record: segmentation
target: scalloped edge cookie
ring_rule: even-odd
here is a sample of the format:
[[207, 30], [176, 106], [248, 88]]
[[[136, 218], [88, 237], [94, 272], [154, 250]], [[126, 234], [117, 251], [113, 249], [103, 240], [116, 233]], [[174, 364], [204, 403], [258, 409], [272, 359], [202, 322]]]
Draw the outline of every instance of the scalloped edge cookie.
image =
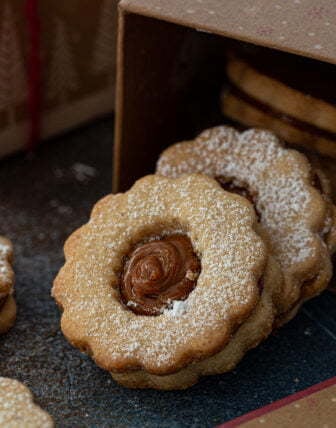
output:
[[16, 380], [4, 377], [0, 377], [0, 426], [8, 428], [54, 428], [54, 423], [51, 416], [45, 411], [40, 408], [34, 401], [31, 391], [22, 383]]
[[307, 299], [316, 295], [326, 288], [330, 280], [332, 271], [330, 252], [335, 243], [335, 218], [333, 214], [333, 207], [329, 199], [323, 196], [313, 185], [314, 173], [307, 159], [297, 151], [288, 149], [282, 146], [279, 139], [270, 131], [253, 129], [240, 133], [233, 128], [226, 126], [220, 126], [202, 132], [195, 140], [175, 144], [162, 153], [157, 164], [157, 173], [164, 176], [175, 177], [191, 173], [202, 173], [212, 177], [230, 178], [237, 186], [246, 185], [255, 196], [256, 207], [261, 216], [260, 222], [268, 237], [273, 254], [284, 271], [285, 284], [279, 309], [279, 316], [276, 324], [280, 325], [294, 316], [298, 307]]
[[[107, 196], [95, 205], [89, 222], [71, 235], [65, 245], [66, 262], [54, 282], [52, 295], [63, 311], [61, 325], [63, 333], [72, 344], [90, 355], [99, 366], [111, 372], [112, 376], [121, 383], [130, 386], [169, 389], [185, 388], [195, 382], [203, 374], [219, 373], [233, 367], [248, 349], [256, 345], [270, 333], [276, 312], [274, 301], [278, 296], [282, 285], [281, 272], [277, 264], [269, 255], [265, 244], [259, 233], [259, 226], [252, 205], [244, 198], [228, 192], [224, 192], [215, 180], [198, 173], [176, 179], [172, 179], [154, 175], [141, 178], [127, 193]], [[183, 302], [178, 302], [184, 309], [176, 311], [175, 305], [158, 316], [144, 316], [135, 314], [121, 303], [118, 291], [119, 274], [124, 256], [134, 244], [151, 235], [164, 235], [177, 232], [185, 234], [190, 238], [195, 252], [200, 258], [202, 269], [195, 288]], [[206, 361], [227, 348], [228, 350], [217, 365], [210, 359], [210, 366]], [[147, 382], [133, 377], [139, 370], [156, 380]], [[196, 368], [203, 360], [204, 368]], [[167, 376], [172, 376], [173, 381], [167, 382]], [[187, 380], [184, 369], [189, 373]]]

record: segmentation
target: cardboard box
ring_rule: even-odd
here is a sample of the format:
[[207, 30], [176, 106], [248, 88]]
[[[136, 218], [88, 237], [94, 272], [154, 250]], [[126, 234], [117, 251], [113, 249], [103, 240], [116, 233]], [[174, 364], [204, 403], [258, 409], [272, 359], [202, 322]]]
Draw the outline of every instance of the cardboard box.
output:
[[[31, 126], [32, 112], [27, 101], [33, 97], [38, 97], [39, 110], [35, 119], [41, 127], [41, 137], [46, 138], [79, 125], [96, 117], [113, 111], [114, 105], [115, 71], [115, 45], [117, 30], [117, 0], [68, 0], [64, 2], [49, 0], [40, 1], [0, 0], [0, 73], [1, 77], [0, 92], [0, 157], [21, 149], [27, 145]], [[39, 63], [37, 71], [35, 63], [35, 77], [30, 76], [32, 55]], [[32, 78], [37, 79], [35, 89], [32, 86]], [[33, 95], [34, 90], [39, 93]], [[30, 4], [30, 9], [25, 8]]]
[[277, 2], [266, 0], [225, 0], [122, 0], [120, 4], [117, 83], [117, 100], [114, 161], [114, 191], [125, 190], [140, 176], [153, 172], [156, 160], [161, 150], [170, 144], [183, 139], [192, 137], [201, 129], [224, 121], [219, 108], [219, 92], [225, 80], [224, 67], [224, 53], [229, 46], [239, 41], [301, 55], [336, 64], [336, 9], [333, 0], [322, 0], [318, 2], [311, 0], [284, 0]]
[[258, 428], [262, 426], [273, 428], [291, 427], [300, 428], [330, 427], [334, 426], [336, 411], [336, 376], [323, 382], [274, 402], [266, 406], [253, 411], [219, 426], [216, 428], [232, 428], [236, 427], [251, 428]]

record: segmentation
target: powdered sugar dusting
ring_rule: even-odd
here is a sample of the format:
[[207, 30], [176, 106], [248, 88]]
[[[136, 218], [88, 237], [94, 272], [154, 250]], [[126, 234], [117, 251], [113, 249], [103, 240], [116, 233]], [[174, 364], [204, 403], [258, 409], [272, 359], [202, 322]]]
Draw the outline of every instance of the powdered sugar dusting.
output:
[[20, 428], [24, 427], [45, 428], [52, 428], [54, 425], [50, 416], [35, 404], [34, 405], [32, 396], [29, 390], [21, 383], [13, 379], [0, 377], [0, 427]]
[[[251, 205], [239, 196], [224, 192], [214, 180], [200, 175], [185, 176], [175, 180], [155, 175], [145, 177], [137, 182], [128, 193], [109, 196], [96, 205], [89, 223], [81, 229], [75, 250], [68, 251], [66, 264], [55, 283], [54, 295], [64, 308], [62, 326], [68, 337], [76, 333], [76, 340], [87, 340], [96, 360], [103, 355], [112, 368], [113, 364], [142, 365], [164, 370], [175, 366], [177, 360], [187, 353], [194, 352], [199, 356], [204, 344], [214, 337], [229, 341], [233, 328], [253, 311], [259, 299], [258, 281], [263, 273], [267, 256], [265, 247], [260, 237], [252, 230], [256, 219]], [[161, 233], [175, 233], [180, 230], [189, 237], [201, 262], [202, 268], [195, 288], [185, 301], [173, 301], [171, 307], [158, 316], [146, 316], [136, 315], [121, 304], [118, 296], [117, 283], [123, 257], [136, 242], [140, 242], [146, 236]]]
[[[283, 148], [274, 134], [267, 131], [252, 129], [239, 134], [235, 129], [225, 126], [220, 126], [204, 132], [194, 141], [177, 144], [167, 149], [161, 156], [157, 165], [157, 172], [165, 176], [176, 177], [186, 173], [199, 172], [213, 177], [222, 176], [233, 178], [245, 184], [257, 194], [256, 201], [256, 208], [261, 215], [261, 223], [269, 233], [274, 252], [290, 283], [293, 279], [290, 275], [295, 272], [298, 264], [306, 263], [315, 256], [321, 244], [321, 239], [312, 231], [314, 227], [311, 223], [314, 208], [312, 189], [308, 183], [310, 171], [308, 167], [303, 167], [295, 152]], [[324, 204], [321, 197], [321, 207]]]
[[164, 312], [167, 316], [177, 317], [181, 316], [185, 313], [187, 312], [188, 303], [187, 300], [185, 301], [173, 301], [169, 307], [170, 308], [165, 309]]

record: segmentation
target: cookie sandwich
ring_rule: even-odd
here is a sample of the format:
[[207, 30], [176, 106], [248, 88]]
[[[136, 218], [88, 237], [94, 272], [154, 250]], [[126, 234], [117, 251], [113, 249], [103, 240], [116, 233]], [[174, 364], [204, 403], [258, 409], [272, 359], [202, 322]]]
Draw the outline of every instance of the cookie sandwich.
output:
[[64, 334], [73, 346], [90, 355], [99, 366], [109, 371], [115, 380], [129, 388], [183, 389], [197, 382], [200, 376], [222, 373], [233, 368], [249, 349], [253, 348], [271, 333], [276, 314], [276, 302], [283, 285], [281, 270], [277, 262], [270, 254], [260, 232], [257, 217], [251, 203], [239, 195], [224, 191], [217, 181], [204, 175], [190, 174], [177, 178], [169, 178], [157, 175], [147, 176], [141, 179], [126, 193], [107, 196], [95, 205], [89, 222], [71, 235], [65, 245], [66, 262], [55, 280], [52, 293], [62, 311], [61, 327]]
[[318, 294], [328, 286], [332, 273], [331, 256], [335, 249], [335, 209], [328, 195], [324, 193], [323, 185], [318, 175], [311, 166], [306, 157], [296, 151], [285, 148], [274, 134], [266, 130], [252, 129], [241, 133], [229, 126], [220, 126], [204, 131], [194, 140], [175, 144], [162, 153], [157, 164], [157, 173], [163, 176], [175, 178], [192, 173], [201, 173], [216, 179], [224, 190], [242, 195], [254, 205], [260, 225], [264, 232], [264, 239], [268, 242], [272, 253], [280, 265], [284, 276], [284, 285], [278, 304], [277, 326], [292, 318], [304, 301]]
[[334, 66], [304, 58], [297, 57], [290, 62], [280, 54], [267, 55], [264, 53], [262, 58], [260, 54], [249, 58], [230, 54], [228, 59], [226, 70], [229, 81], [229, 87], [224, 89], [221, 102], [223, 114], [228, 117], [248, 127], [260, 127], [270, 129], [287, 142], [331, 157], [336, 158], [336, 95], [334, 89], [335, 74]]

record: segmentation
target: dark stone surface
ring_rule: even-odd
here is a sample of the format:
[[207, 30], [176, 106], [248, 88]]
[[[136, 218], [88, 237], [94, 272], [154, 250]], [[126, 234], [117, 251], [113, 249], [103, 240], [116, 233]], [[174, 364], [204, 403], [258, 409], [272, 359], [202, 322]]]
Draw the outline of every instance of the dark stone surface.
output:
[[[44, 145], [31, 157], [20, 155], [0, 162], [0, 232], [10, 237], [14, 242], [16, 258], [15, 267], [17, 276], [16, 293], [19, 311], [16, 325], [8, 334], [0, 338], [1, 357], [0, 362], [0, 374], [24, 381], [33, 391], [38, 402], [53, 415], [59, 427], [210, 427], [336, 375], [336, 297], [328, 292], [308, 303], [294, 320], [270, 338], [257, 349], [250, 352], [234, 372], [220, 376], [205, 378], [191, 389], [181, 392], [138, 391], [128, 390], [117, 385], [108, 374], [97, 368], [91, 360], [74, 349], [67, 343], [59, 329], [59, 312], [50, 295], [52, 281], [63, 262], [62, 248], [65, 238], [76, 228], [87, 220], [92, 205], [111, 188], [112, 119], [106, 119]], [[83, 169], [78, 162], [93, 167], [94, 171]]]

